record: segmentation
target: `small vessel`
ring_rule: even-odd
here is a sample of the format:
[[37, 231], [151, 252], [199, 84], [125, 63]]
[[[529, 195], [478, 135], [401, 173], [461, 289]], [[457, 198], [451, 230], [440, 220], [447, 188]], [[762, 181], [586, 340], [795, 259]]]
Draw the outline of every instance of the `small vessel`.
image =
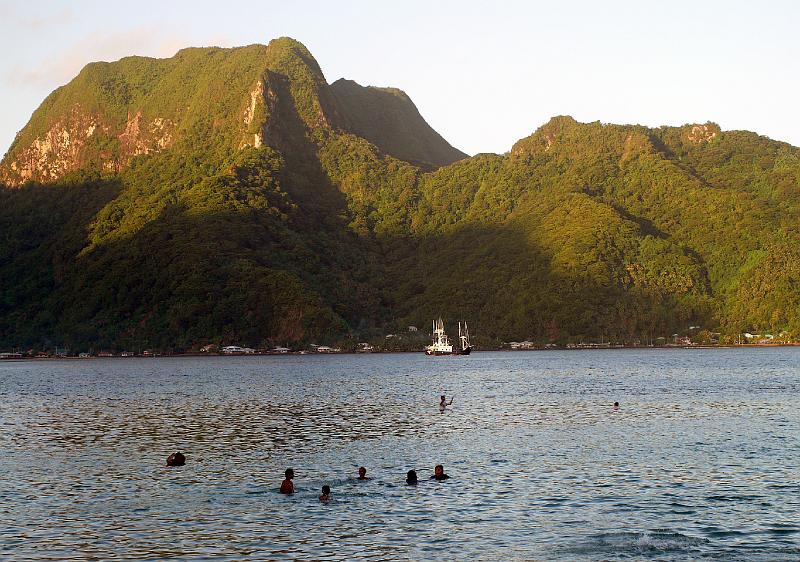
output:
[[426, 355], [453, 355], [453, 347], [445, 333], [442, 319], [440, 318], [433, 322], [433, 343], [425, 348]]
[[467, 324], [465, 321], [463, 324], [463, 331], [461, 326], [461, 322], [459, 322], [459, 338], [460, 348], [455, 353], [463, 355], [469, 355], [472, 350], [472, 346], [469, 339], [469, 334]]
[[458, 324], [459, 333], [457, 345], [451, 344], [447, 335], [445, 334], [443, 322], [441, 318], [433, 322], [433, 343], [425, 348], [426, 355], [469, 355], [473, 347], [470, 342], [468, 328], [466, 322]]

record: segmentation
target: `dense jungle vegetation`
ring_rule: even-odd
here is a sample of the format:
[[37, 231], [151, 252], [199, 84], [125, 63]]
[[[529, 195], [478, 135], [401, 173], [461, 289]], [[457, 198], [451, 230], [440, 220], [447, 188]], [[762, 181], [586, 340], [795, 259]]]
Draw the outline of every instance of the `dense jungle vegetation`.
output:
[[[425, 329], [434, 317], [467, 320], [484, 344], [526, 339], [542, 342], [610, 341], [628, 344], [686, 332], [690, 325], [731, 337], [746, 331], [800, 338], [800, 149], [749, 132], [720, 130], [714, 123], [658, 128], [578, 122], [567, 116], [555, 117], [503, 154], [462, 155], [430, 128], [405, 94], [395, 89], [365, 88], [347, 80], [328, 85], [314, 58], [301, 44], [286, 38], [238, 49], [185, 49], [169, 60], [130, 57], [114, 63], [94, 63], [44, 101], [6, 154], [0, 170], [0, 257], [0, 347], [46, 347], [187, 350], [209, 343], [259, 346], [367, 341], [415, 325]], [[41, 157], [31, 177], [22, 178], [18, 167], [32, 159], [30, 148], [54, 130], [67, 130], [74, 144]]]

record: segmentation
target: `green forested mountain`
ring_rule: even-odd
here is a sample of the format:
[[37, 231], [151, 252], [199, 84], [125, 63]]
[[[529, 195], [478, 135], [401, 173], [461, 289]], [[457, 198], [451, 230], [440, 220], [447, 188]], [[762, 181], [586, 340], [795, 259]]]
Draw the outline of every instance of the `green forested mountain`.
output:
[[598, 339], [627, 342], [684, 332], [690, 325], [724, 333], [786, 331], [800, 338], [800, 149], [747, 132], [723, 131], [712, 123], [659, 128], [579, 122], [556, 116], [503, 155], [463, 156], [427, 125], [407, 96], [399, 90], [367, 87], [343, 79], [329, 86], [312, 55], [298, 42], [286, 38], [237, 49], [184, 49], [171, 59], [126, 58], [114, 63], [94, 63], [46, 99], [14, 141], [0, 169], [0, 346], [47, 346], [187, 349], [211, 342], [255, 345], [335, 342], [377, 336], [410, 325], [427, 326], [430, 318], [465, 319], [486, 340], [530, 339], [561, 342]]

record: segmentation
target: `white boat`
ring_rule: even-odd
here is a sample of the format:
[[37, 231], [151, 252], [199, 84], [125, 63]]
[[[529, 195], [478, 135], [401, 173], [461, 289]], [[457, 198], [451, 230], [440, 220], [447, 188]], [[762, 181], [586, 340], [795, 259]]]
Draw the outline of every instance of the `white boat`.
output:
[[450, 343], [448, 338], [445, 333], [442, 319], [440, 318], [433, 322], [433, 343], [425, 348], [425, 353], [428, 355], [453, 355], [453, 347]]

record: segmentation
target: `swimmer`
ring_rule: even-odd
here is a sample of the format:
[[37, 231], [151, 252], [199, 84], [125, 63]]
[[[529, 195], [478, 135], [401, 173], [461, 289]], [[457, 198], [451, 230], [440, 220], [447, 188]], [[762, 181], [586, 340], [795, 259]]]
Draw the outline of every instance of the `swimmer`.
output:
[[407, 476], [406, 481], [407, 485], [416, 485], [418, 482], [418, 478], [415, 470], [410, 470], [407, 472]]
[[292, 480], [294, 476], [293, 469], [289, 468], [285, 470], [285, 478], [282, 483], [280, 487], [280, 492], [283, 494], [290, 494], [294, 493], [294, 488]]
[[366, 476], [367, 469], [366, 471], [366, 468], [362, 466], [358, 470], [358, 480], [366, 480], [370, 479]]
[[168, 457], [166, 462], [167, 466], [185, 466], [185, 456], [180, 452], [175, 452]]
[[319, 497], [320, 502], [321, 501], [326, 502], [330, 500], [331, 491], [329, 485], [323, 485], [322, 488], [322, 493]]
[[453, 397], [451, 397], [450, 402], [446, 402], [446, 396], [441, 394], [439, 408], [443, 411], [448, 405], [452, 405], [453, 399]]
[[618, 411], [620, 408], [619, 402], [615, 401], [613, 405], [613, 410]]
[[443, 465], [440, 464], [435, 466], [434, 473], [430, 478], [439, 481], [445, 480], [450, 477], [444, 473]]

